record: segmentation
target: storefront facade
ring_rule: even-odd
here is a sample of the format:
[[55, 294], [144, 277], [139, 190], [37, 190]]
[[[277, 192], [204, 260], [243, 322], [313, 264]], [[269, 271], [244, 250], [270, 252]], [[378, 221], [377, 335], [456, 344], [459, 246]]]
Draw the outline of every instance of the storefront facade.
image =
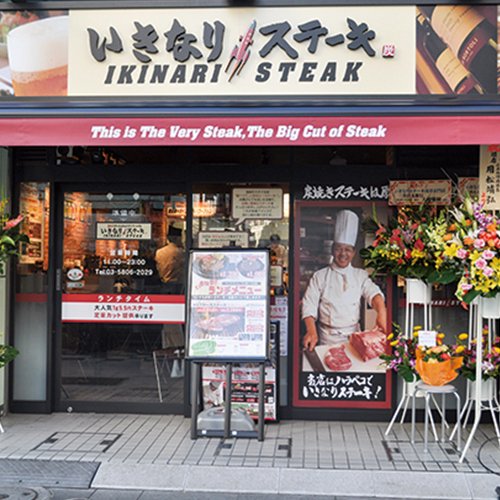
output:
[[[289, 6], [232, 6], [215, 4], [206, 9], [166, 5], [155, 9], [134, 5], [95, 10], [86, 5], [31, 10], [7, 38], [0, 122], [2, 144], [8, 149], [14, 205], [26, 216], [25, 229], [31, 239], [9, 274], [9, 339], [22, 352], [10, 370], [8, 401], [11, 412], [91, 411], [189, 413], [189, 365], [184, 359], [184, 308], [188, 250], [231, 246], [268, 248], [271, 256], [271, 320], [274, 326], [266, 389], [268, 418], [360, 418], [389, 419], [398, 389], [390, 372], [348, 345], [344, 368], [329, 367], [327, 344], [304, 351], [305, 325], [300, 313], [312, 275], [329, 264], [339, 218], [346, 210], [356, 218], [354, 267], [363, 267], [358, 251], [371, 241], [362, 223], [374, 210], [385, 219], [398, 203], [415, 203], [415, 195], [441, 197], [440, 204], [451, 204], [455, 184], [477, 192], [481, 146], [499, 143], [496, 38], [498, 10], [496, 4], [475, 7], [395, 5], [365, 6], [305, 6], [299, 3]], [[401, 292], [393, 278], [382, 276], [372, 279], [387, 306], [386, 331], [400, 317]], [[221, 403], [224, 371], [215, 365], [205, 367], [203, 389], [206, 405]], [[254, 404], [254, 372], [242, 367], [232, 395], [249, 408]], [[465, 318], [445, 289], [437, 316], [460, 325]], [[371, 331], [378, 320], [369, 299], [360, 302], [357, 330]], [[220, 314], [222, 326], [200, 322], [199, 327], [208, 338], [231, 326], [231, 314]], [[449, 23], [465, 19], [467, 27], [449, 31]], [[4, 10], [14, 18], [21, 4]], [[410, 186], [389, 181], [423, 181]], [[48, 81], [37, 85], [37, 71]], [[44, 56], [47, 45], [55, 57]], [[46, 44], [41, 33], [53, 35]]]

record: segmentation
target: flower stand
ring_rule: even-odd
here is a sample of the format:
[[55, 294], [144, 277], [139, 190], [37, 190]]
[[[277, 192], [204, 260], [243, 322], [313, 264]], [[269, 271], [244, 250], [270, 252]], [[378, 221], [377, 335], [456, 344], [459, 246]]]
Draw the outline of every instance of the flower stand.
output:
[[[500, 404], [496, 396], [497, 392], [497, 379], [488, 379], [481, 382], [481, 411], [487, 410], [491, 414], [497, 438], [500, 440], [500, 429], [495, 412], [500, 412]], [[464, 429], [468, 424], [472, 409], [474, 407], [476, 392], [475, 381], [467, 380], [466, 402], [462, 411], [463, 425]]]
[[[405, 325], [405, 335], [407, 339], [412, 335], [415, 324], [415, 305], [423, 306], [423, 329], [427, 331], [432, 323], [432, 310], [431, 306], [432, 290], [432, 286], [421, 280], [410, 278], [406, 278], [406, 285]], [[417, 388], [416, 382], [409, 382], [403, 381], [403, 385], [401, 398], [388, 426], [385, 432], [385, 436], [389, 434], [401, 411], [401, 418], [400, 422], [403, 423], [407, 412], [410, 401], [414, 401], [414, 397], [422, 397], [423, 395]], [[435, 438], [437, 439], [437, 434], [432, 414], [429, 412], [430, 421]]]
[[415, 325], [415, 305], [423, 306], [423, 329], [427, 331], [432, 323], [432, 310], [431, 306], [432, 292], [432, 285], [428, 284], [421, 280], [410, 278], [405, 279], [406, 285], [406, 295], [405, 318], [405, 332], [407, 337], [411, 336]]
[[[489, 409], [495, 429], [496, 436], [500, 441], [500, 427], [495, 416], [495, 412], [500, 412], [500, 404], [497, 398], [497, 387], [498, 383], [497, 379], [490, 378], [481, 382], [481, 411]], [[467, 426], [476, 397], [476, 386], [475, 381], [467, 379], [466, 384], [466, 393], [465, 404], [463, 408], [461, 417], [463, 429]], [[472, 332], [477, 320], [476, 318], [478, 306], [478, 299], [476, 299], [470, 304], [469, 313], [469, 332]], [[492, 340], [495, 336], [495, 326], [494, 319], [490, 317], [488, 320], [488, 349], [491, 349]], [[491, 316], [495, 314], [495, 309], [488, 308], [482, 313]], [[470, 334], [468, 341], [468, 348], [470, 348], [472, 339]], [[453, 432], [457, 432], [455, 427]]]
[[[457, 422], [457, 450], [460, 450], [461, 441], [460, 432], [460, 420], [461, 416], [460, 405], [460, 397], [455, 386], [447, 384], [437, 386], [433, 385], [429, 385], [419, 381], [414, 395], [414, 399], [418, 392], [423, 393], [425, 402], [424, 435], [424, 452], [428, 452], [428, 416], [432, 414], [430, 403], [431, 397], [442, 415], [444, 415], [446, 410], [446, 395], [453, 394], [456, 400]], [[415, 401], [412, 402], [412, 415], [411, 442], [415, 444]], [[445, 433], [446, 421], [442, 417], [441, 424], [441, 441], [445, 443]], [[441, 395], [442, 399], [441, 407], [437, 406], [434, 396]], [[453, 439], [454, 431], [449, 439]], [[438, 440], [435, 434], [436, 442]]]
[[[481, 419], [481, 414], [484, 409], [489, 409], [493, 419], [496, 434], [500, 444], [500, 430], [497, 420], [498, 418], [495, 413], [500, 413], [500, 406], [496, 397], [496, 380], [490, 380], [484, 381], [482, 377], [482, 364], [483, 348], [476, 348], [476, 377], [474, 382], [468, 382], [466, 403], [463, 410], [466, 411], [465, 425], [468, 421], [473, 406], [474, 408], [474, 422], [458, 463], [462, 463], [469, 448]], [[496, 320], [500, 319], [500, 294], [492, 298], [479, 297], [475, 304], [471, 304], [469, 314], [469, 324], [470, 328], [469, 343], [475, 338], [477, 343], [476, 345], [481, 345], [483, 330], [483, 321], [487, 319], [488, 327], [488, 348], [491, 348], [493, 335], [495, 330], [495, 324]]]

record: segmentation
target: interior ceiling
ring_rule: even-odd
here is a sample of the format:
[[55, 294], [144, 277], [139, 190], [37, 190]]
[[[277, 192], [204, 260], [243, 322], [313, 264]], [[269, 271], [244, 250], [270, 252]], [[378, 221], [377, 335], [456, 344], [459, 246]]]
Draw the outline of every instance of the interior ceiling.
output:
[[479, 153], [479, 146], [428, 146], [390, 147], [381, 146], [295, 147], [243, 147], [195, 147], [191, 148], [175, 147], [130, 148], [124, 147], [111, 149], [130, 163], [161, 163], [184, 160], [194, 163], [225, 164], [270, 163], [283, 164], [287, 163], [342, 164], [359, 165], [367, 164], [372, 165], [380, 164], [384, 165], [396, 161], [408, 166], [428, 166], [438, 164], [466, 165], [477, 164]]

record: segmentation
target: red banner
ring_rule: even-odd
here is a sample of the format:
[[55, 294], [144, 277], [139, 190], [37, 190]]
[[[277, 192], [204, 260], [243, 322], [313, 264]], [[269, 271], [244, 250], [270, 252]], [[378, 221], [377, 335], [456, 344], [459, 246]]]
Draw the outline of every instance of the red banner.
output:
[[81, 144], [85, 145], [176, 146], [201, 145], [207, 146], [250, 145], [438, 145], [473, 145], [497, 143], [500, 135], [500, 120], [495, 116], [425, 116], [317, 117], [232, 117], [137, 118], [0, 118], [0, 144], [4, 146], [52, 146]]
[[185, 297], [181, 295], [150, 295], [128, 294], [63, 294], [62, 301], [62, 322], [91, 323], [128, 323], [151, 324], [184, 324], [184, 309]]

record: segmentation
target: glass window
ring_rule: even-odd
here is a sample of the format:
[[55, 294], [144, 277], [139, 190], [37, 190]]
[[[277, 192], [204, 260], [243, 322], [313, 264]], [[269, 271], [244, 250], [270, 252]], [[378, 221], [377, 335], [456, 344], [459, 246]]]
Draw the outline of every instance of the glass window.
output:
[[184, 333], [185, 232], [186, 198], [184, 194], [130, 194], [67, 192], [64, 197], [64, 209], [62, 335], [62, 362], [61, 401], [141, 402], [146, 403], [183, 403]]
[[48, 183], [27, 182], [20, 185], [19, 212], [24, 215], [22, 231], [29, 236], [31, 242], [22, 246], [20, 256], [17, 262], [16, 292], [14, 314], [15, 347], [21, 352], [14, 362], [14, 387], [13, 396], [15, 400], [41, 401], [46, 400], [47, 370], [48, 320], [48, 284], [49, 248], [50, 191]]

